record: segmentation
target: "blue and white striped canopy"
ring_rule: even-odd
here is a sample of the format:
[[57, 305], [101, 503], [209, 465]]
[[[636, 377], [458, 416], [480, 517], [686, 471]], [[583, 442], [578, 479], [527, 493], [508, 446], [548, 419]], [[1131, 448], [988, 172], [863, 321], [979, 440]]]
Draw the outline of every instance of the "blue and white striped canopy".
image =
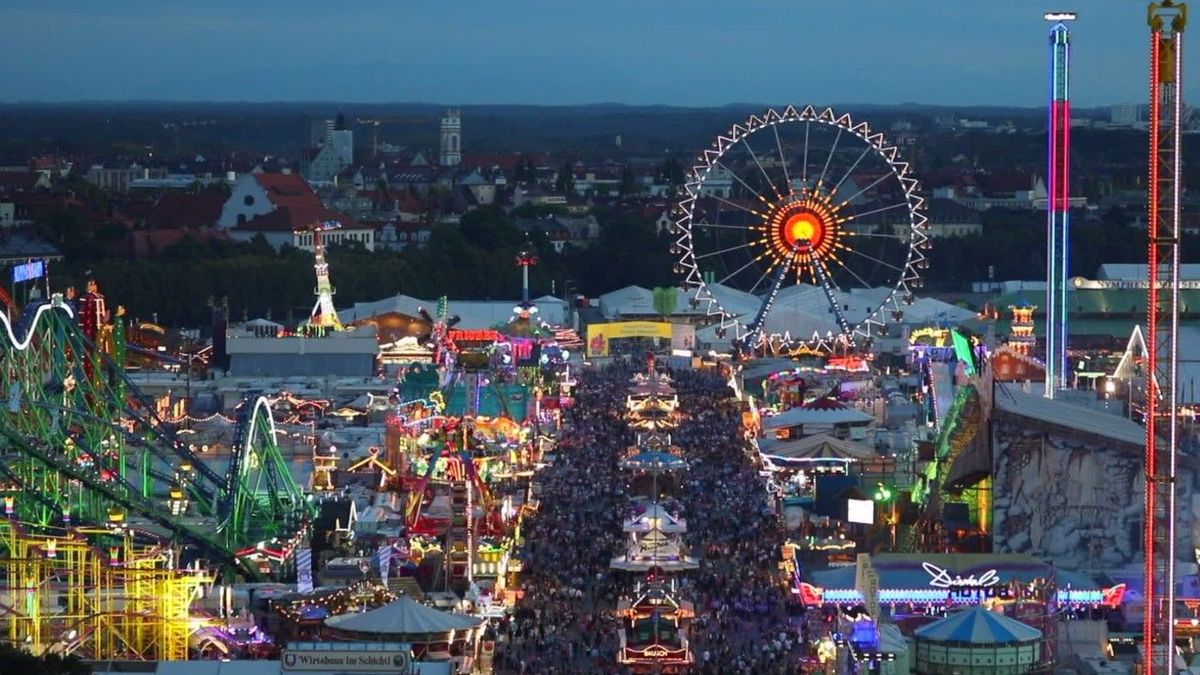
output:
[[1041, 640], [1042, 632], [1021, 622], [980, 606], [974, 606], [915, 630], [916, 639], [923, 641], [981, 645], [1022, 643]]

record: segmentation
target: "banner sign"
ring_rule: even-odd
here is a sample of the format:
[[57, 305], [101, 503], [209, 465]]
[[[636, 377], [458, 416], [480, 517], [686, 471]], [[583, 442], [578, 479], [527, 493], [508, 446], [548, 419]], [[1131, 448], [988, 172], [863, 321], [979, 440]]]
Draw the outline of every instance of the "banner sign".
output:
[[671, 340], [673, 333], [672, 324], [667, 322], [645, 321], [630, 321], [626, 322], [601, 323], [589, 324], [587, 328], [587, 355], [592, 356], [609, 356], [609, 343], [615, 339], [639, 337], [647, 337]]
[[12, 272], [14, 284], [40, 278], [45, 275], [45, 262], [40, 260], [14, 266]]
[[312, 574], [312, 552], [310, 548], [301, 548], [296, 550], [297, 584], [297, 590], [301, 593], [308, 593], [312, 592], [314, 588]]
[[284, 650], [281, 656], [282, 670], [286, 672], [320, 671], [325, 672], [382, 673], [410, 673], [412, 669], [412, 650], [371, 651], [363, 650], [300, 650], [288, 648]]
[[[1074, 288], [1085, 290], [1110, 290], [1133, 289], [1149, 289], [1149, 279], [1124, 279], [1090, 280], [1077, 277], [1072, 280]], [[1177, 283], [1180, 289], [1200, 289], [1200, 280], [1181, 280]], [[1159, 283], [1160, 288], [1166, 287], [1165, 281]]]

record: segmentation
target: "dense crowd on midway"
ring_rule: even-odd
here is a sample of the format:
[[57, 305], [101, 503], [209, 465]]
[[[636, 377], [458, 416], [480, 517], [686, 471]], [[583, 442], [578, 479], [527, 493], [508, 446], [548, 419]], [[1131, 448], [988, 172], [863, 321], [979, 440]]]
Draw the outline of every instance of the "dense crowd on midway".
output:
[[[618, 624], [613, 612], [620, 594], [628, 591], [635, 579], [610, 570], [609, 563], [624, 543], [620, 519], [628, 501], [623, 491], [629, 477], [618, 466], [619, 454], [635, 440], [624, 419], [625, 394], [636, 369], [629, 363], [586, 373], [576, 392], [576, 405], [569, 409], [556, 460], [537, 475], [539, 511], [524, 522], [521, 585], [525, 593], [513, 614], [495, 626], [497, 672], [548, 675], [633, 672], [617, 662]], [[689, 463], [676, 497], [683, 503], [688, 520], [688, 554], [701, 558], [701, 568], [680, 578], [684, 597], [694, 602], [697, 616], [689, 631], [695, 663], [688, 672], [707, 674], [797, 674], [809, 651], [799, 623], [790, 621], [785, 605], [788, 593], [777, 566], [784, 535], [780, 519], [768, 511], [762, 479], [742, 446], [739, 415], [724, 381], [712, 372], [672, 372], [685, 418], [673, 437]]]

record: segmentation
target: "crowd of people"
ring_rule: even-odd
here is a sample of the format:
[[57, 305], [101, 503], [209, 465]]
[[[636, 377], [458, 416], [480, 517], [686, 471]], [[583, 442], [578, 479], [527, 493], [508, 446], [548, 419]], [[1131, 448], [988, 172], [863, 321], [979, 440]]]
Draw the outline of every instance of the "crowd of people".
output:
[[[588, 372], [582, 377], [554, 459], [536, 478], [538, 511], [524, 523], [520, 587], [525, 591], [513, 614], [494, 627], [496, 672], [504, 674], [633, 673], [617, 661], [619, 623], [613, 613], [621, 593], [628, 593], [635, 579], [610, 570], [609, 564], [625, 541], [620, 522], [629, 502], [625, 489], [629, 476], [617, 466], [622, 451], [636, 441], [624, 418], [624, 398], [637, 366], [627, 362]], [[689, 463], [675, 496], [688, 517], [687, 553], [700, 558], [700, 570], [677, 577], [684, 597], [695, 604], [696, 618], [689, 627], [694, 673], [798, 673], [809, 652], [799, 622], [791, 622], [787, 606], [788, 588], [777, 567], [784, 534], [781, 522], [767, 507], [767, 493], [752, 459], [744, 452], [739, 412], [723, 379], [707, 371], [680, 371], [672, 373], [684, 418], [672, 435]]]

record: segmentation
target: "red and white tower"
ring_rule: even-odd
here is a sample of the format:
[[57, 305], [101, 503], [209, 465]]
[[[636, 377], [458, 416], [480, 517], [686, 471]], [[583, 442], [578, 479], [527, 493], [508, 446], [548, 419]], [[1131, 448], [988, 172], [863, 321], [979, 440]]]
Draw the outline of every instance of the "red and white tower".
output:
[[1070, 174], [1070, 52], [1071, 34], [1067, 24], [1077, 17], [1071, 12], [1045, 13], [1045, 19], [1053, 23], [1050, 32], [1050, 91], [1048, 133], [1047, 246], [1045, 397], [1051, 398], [1067, 385], [1067, 282], [1070, 200], [1069, 180]]
[[1181, 171], [1182, 68], [1183, 36], [1187, 15], [1187, 4], [1165, 0], [1148, 5], [1148, 21], [1151, 30], [1148, 199], [1149, 275], [1147, 341], [1149, 368], [1147, 395], [1145, 474], [1146, 478], [1144, 647], [1146, 675], [1174, 674], [1175, 614], [1176, 463], [1179, 429], [1177, 377], [1178, 362]]

